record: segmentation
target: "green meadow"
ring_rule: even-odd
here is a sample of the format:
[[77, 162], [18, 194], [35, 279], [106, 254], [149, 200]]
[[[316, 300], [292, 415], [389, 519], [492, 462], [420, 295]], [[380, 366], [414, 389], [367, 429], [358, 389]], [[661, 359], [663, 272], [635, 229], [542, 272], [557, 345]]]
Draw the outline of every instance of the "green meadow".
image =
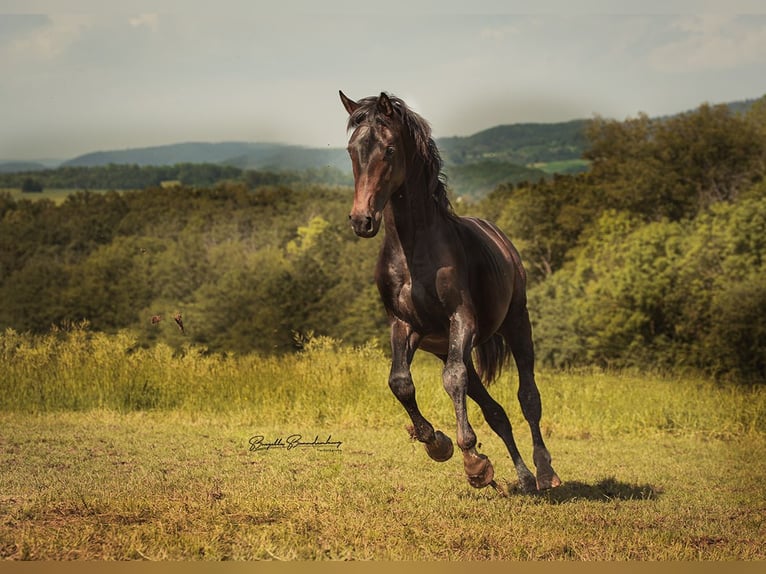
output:
[[[407, 435], [408, 418], [387, 387], [388, 360], [376, 346], [349, 347], [327, 338], [312, 339], [300, 353], [276, 357], [211, 353], [191, 345], [177, 351], [161, 343], [146, 349], [128, 332], [108, 335], [75, 328], [32, 337], [7, 330], [0, 338], [0, 554], [10, 560], [474, 560], [766, 560], [766, 501], [762, 479], [766, 476], [766, 388], [718, 383], [706, 378], [671, 376], [633, 371], [542, 371], [537, 374], [544, 407], [542, 426], [563, 486], [537, 495], [520, 494], [509, 456], [473, 404], [469, 413], [484, 451], [494, 463], [498, 481], [507, 497], [491, 489], [475, 490], [464, 479], [461, 456], [437, 464]], [[436, 426], [454, 438], [454, 411], [441, 384], [439, 362], [419, 355], [413, 369], [421, 409]], [[516, 373], [509, 373], [490, 390], [508, 410], [520, 448], [531, 465], [531, 438], [516, 401]], [[294, 441], [299, 434], [301, 445], [255, 449], [253, 445]]]

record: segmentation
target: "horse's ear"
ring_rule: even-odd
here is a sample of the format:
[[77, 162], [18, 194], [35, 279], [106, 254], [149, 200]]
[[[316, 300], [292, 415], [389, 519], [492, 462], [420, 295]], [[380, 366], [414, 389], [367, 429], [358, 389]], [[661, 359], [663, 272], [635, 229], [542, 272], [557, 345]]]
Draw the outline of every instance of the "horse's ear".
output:
[[386, 93], [381, 92], [377, 102], [377, 107], [378, 111], [389, 117], [393, 116], [394, 112], [394, 108], [392, 103], [390, 99]]
[[344, 107], [350, 116], [359, 106], [359, 104], [348, 98], [343, 92], [339, 90], [339, 95]]

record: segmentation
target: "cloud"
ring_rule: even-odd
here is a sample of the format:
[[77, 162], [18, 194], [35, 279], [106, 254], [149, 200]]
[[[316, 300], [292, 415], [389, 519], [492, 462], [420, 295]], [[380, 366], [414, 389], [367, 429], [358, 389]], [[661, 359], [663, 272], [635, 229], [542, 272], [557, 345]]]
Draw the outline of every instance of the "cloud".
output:
[[142, 13], [137, 16], [129, 18], [129, 23], [133, 28], [145, 27], [154, 32], [157, 31], [159, 24], [159, 14], [155, 13]]
[[16, 38], [8, 48], [9, 55], [15, 58], [21, 58], [35, 60], [52, 60], [64, 53], [67, 49], [79, 39], [83, 32], [93, 24], [93, 16], [81, 14], [56, 14], [48, 17], [46, 25], [35, 28]]
[[519, 36], [520, 30], [518, 26], [514, 25], [501, 25], [497, 26], [489, 26], [481, 29], [479, 34], [482, 39], [490, 40], [496, 42], [502, 42]]
[[656, 70], [667, 73], [735, 69], [766, 61], [766, 20], [763, 16], [737, 17], [721, 14], [707, 14], [681, 18], [675, 21], [673, 28], [681, 37], [658, 47], [649, 53], [649, 63]]

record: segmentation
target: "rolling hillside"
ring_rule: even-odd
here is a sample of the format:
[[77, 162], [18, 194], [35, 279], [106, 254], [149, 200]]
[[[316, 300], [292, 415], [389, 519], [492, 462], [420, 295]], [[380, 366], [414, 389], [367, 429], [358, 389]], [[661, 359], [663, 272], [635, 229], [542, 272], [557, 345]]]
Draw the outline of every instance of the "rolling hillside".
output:
[[182, 143], [149, 147], [107, 151], [99, 151], [79, 156], [64, 162], [61, 167], [86, 167], [103, 166], [111, 164], [132, 164], [142, 166], [149, 166], [172, 165], [184, 163], [227, 163], [233, 158], [249, 156], [255, 158], [269, 157], [285, 146], [277, 144], [265, 143], [233, 142], [212, 143], [198, 142]]
[[[442, 152], [449, 184], [455, 194], [477, 199], [487, 194], [499, 184], [506, 182], [534, 181], [547, 176], [544, 164], [550, 162], [564, 162], [581, 157], [585, 142], [582, 132], [585, 120], [558, 124], [520, 124], [495, 127], [467, 137], [450, 137], [436, 140]], [[128, 164], [142, 166], [163, 166], [187, 163], [221, 164], [245, 170], [288, 171], [302, 171], [330, 167], [350, 174], [350, 164], [346, 151], [341, 148], [312, 148], [271, 143], [231, 142], [212, 143], [190, 142], [170, 145], [89, 153], [64, 162], [61, 167], [93, 167], [114, 164]]]
[[[231, 142], [212, 143], [189, 142], [160, 146], [95, 152], [76, 157], [63, 163], [64, 167], [102, 166], [112, 164], [132, 164], [144, 166], [172, 165], [182, 163], [221, 163], [244, 169], [296, 170], [330, 166], [350, 172], [350, 166], [345, 150], [341, 148], [313, 148], [273, 143]], [[576, 159], [580, 157], [585, 146], [584, 127], [587, 120], [578, 120], [570, 122], [549, 124], [517, 124], [493, 127], [470, 136], [441, 138], [437, 140], [446, 165], [461, 165], [487, 161], [512, 163], [523, 166], [531, 164]]]
[[506, 162], [493, 160], [483, 160], [472, 163], [445, 165], [448, 186], [455, 195], [477, 200], [482, 198], [494, 190], [499, 184], [506, 183], [518, 184], [523, 181], [535, 182], [550, 176], [542, 170]]
[[571, 122], [543, 124], [516, 124], [499, 126], [488, 129], [467, 137], [441, 138], [438, 142], [445, 162], [449, 164], [464, 164], [487, 160], [511, 162], [522, 166], [526, 165], [577, 159], [581, 157], [586, 145], [585, 128], [588, 120], [575, 120]]
[[[456, 136], [437, 139], [450, 186], [454, 194], [479, 199], [501, 183], [538, 180], [556, 173], [570, 173], [587, 170], [587, 162], [581, 159], [587, 144], [585, 132], [588, 120], [579, 119], [560, 123], [524, 123], [496, 126], [468, 136]], [[100, 167], [112, 165], [159, 166], [173, 166], [181, 164], [214, 164], [246, 170], [274, 172], [303, 172], [329, 168], [350, 176], [350, 164], [345, 148], [314, 148], [265, 142], [188, 142], [168, 145], [88, 153], [61, 163], [61, 167]], [[0, 162], [0, 173], [34, 172], [50, 168], [50, 162]], [[742, 113], [752, 105], [753, 100], [726, 104], [736, 113]]]

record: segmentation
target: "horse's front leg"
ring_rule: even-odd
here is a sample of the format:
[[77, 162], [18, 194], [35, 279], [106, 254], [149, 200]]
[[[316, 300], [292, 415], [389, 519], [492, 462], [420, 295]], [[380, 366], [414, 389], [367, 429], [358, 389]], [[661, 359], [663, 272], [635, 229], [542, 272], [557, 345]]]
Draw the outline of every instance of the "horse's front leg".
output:
[[489, 459], [476, 451], [477, 438], [467, 418], [466, 400], [469, 378], [468, 367], [475, 337], [475, 322], [472, 313], [464, 308], [454, 313], [451, 319], [449, 348], [443, 371], [443, 384], [454, 405], [457, 423], [457, 443], [463, 454], [465, 471], [470, 484], [478, 489], [493, 484], [494, 471]]
[[413, 424], [413, 434], [415, 438], [424, 444], [426, 451], [432, 459], [441, 462], [448, 460], [453, 455], [453, 448], [452, 441], [440, 431], [435, 431], [432, 425], [427, 421], [418, 408], [415, 395], [415, 387], [412, 379], [410, 366], [420, 339], [419, 335], [406, 323], [397, 319], [393, 319], [391, 327], [392, 362], [389, 380], [389, 386], [410, 417]]

